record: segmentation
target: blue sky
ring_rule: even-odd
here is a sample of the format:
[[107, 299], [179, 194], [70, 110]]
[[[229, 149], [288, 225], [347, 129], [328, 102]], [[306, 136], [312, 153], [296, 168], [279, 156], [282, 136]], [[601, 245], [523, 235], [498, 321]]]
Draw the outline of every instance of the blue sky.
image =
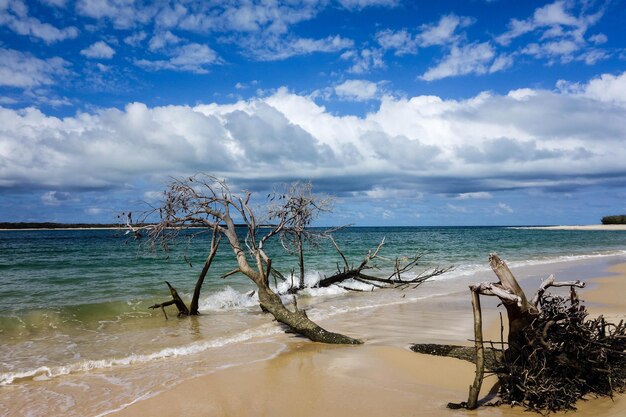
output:
[[317, 191], [335, 196], [335, 210], [322, 223], [370, 225], [481, 225], [598, 223], [603, 215], [626, 213], [626, 6], [625, 1], [536, 1], [478, 0], [429, 2], [392, 0], [284, 1], [220, 1], [44, 0], [27, 2], [0, 0], [0, 221], [113, 222], [118, 212], [155, 202], [169, 177], [205, 172], [227, 179], [235, 190], [248, 189], [263, 196], [293, 180], [311, 179]]

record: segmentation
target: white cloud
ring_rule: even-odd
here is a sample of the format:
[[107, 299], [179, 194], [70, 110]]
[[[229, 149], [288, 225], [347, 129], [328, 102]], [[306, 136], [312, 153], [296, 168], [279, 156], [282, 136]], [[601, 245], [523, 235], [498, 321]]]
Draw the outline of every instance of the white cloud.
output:
[[97, 41], [88, 47], [80, 51], [80, 54], [85, 56], [89, 58], [100, 59], [111, 59], [115, 54], [115, 50], [103, 41]]
[[514, 210], [508, 205], [504, 203], [500, 202], [497, 207], [496, 212], [496, 214], [510, 214], [514, 212]]
[[467, 27], [473, 23], [473, 19], [466, 17], [460, 17], [453, 14], [442, 16], [437, 24], [425, 25], [421, 26], [421, 32], [418, 36], [420, 46], [425, 47], [437, 45], [444, 45], [456, 42], [460, 38], [455, 33], [457, 29]]
[[149, 43], [149, 49], [152, 51], [158, 50], [168, 46], [177, 44], [183, 41], [183, 40], [169, 31], [164, 31], [166, 32], [161, 32], [154, 35], [151, 39]]
[[368, 7], [376, 6], [393, 7], [399, 5], [399, 0], [339, 0], [339, 3], [344, 7], [348, 9], [355, 9], [359, 10]]
[[[532, 34], [536, 40], [520, 47], [518, 51], [538, 59], [547, 59], [550, 65], [556, 62], [567, 63], [575, 60], [584, 62], [591, 65], [609, 55], [605, 52], [598, 50], [588, 50], [588, 45], [585, 39], [585, 34], [589, 28], [597, 23], [604, 13], [604, 5], [598, 6], [588, 2], [575, 2], [559, 0], [550, 4], [537, 8], [531, 17], [525, 20], [512, 19], [509, 23], [509, 30], [495, 38], [496, 42], [507, 47], [514, 40], [526, 34]], [[598, 45], [607, 42], [607, 37], [600, 33], [589, 37], [589, 42]]]
[[50, 6], [55, 7], [62, 8], [66, 6], [67, 0], [40, 0], [44, 3]]
[[143, 59], [135, 61], [137, 65], [149, 70], [169, 70], [198, 73], [203, 74], [208, 72], [207, 66], [218, 64], [222, 62], [215, 51], [206, 45], [194, 43], [190, 43], [177, 48], [173, 50], [171, 58], [167, 60], [156, 60], [152, 61]]
[[396, 31], [388, 29], [377, 32], [375, 36], [377, 41], [382, 48], [386, 50], [394, 50], [396, 55], [416, 54], [419, 47], [444, 46], [455, 44], [462, 40], [463, 36], [456, 31], [472, 24], [474, 20], [468, 17], [461, 17], [451, 14], [442, 16], [437, 23], [421, 25], [418, 32], [414, 34], [410, 33], [407, 29], [403, 29]]
[[532, 17], [526, 20], [512, 19], [509, 23], [509, 30], [496, 38], [496, 41], [503, 45], [507, 45], [514, 39], [527, 33], [532, 32], [538, 29], [544, 29], [547, 33], [544, 37], [551, 37], [556, 33], [563, 33], [563, 26], [579, 29], [586, 29], [587, 20], [583, 18], [579, 19], [567, 11], [568, 3], [562, 0], [537, 8], [534, 12]]
[[595, 100], [607, 103], [626, 105], [626, 72], [618, 75], [604, 74], [599, 77], [592, 79], [586, 86], [582, 87], [581, 94], [586, 97]]
[[603, 44], [607, 42], [608, 41], [608, 37], [602, 33], [598, 33], [589, 37], [589, 41], [597, 45]]
[[72, 195], [71, 193], [58, 191], [48, 191], [41, 196], [41, 200], [44, 205], [55, 206], [61, 205], [65, 202], [70, 201], [77, 201], [77, 198]]
[[70, 64], [61, 58], [56, 57], [47, 59], [40, 59], [30, 54], [14, 50], [0, 48], [0, 86], [24, 88], [31, 88], [44, 85], [51, 85], [56, 83], [59, 77], [69, 74], [67, 68]]
[[351, 101], [367, 101], [376, 98], [378, 94], [378, 86], [376, 83], [365, 80], [348, 80], [334, 87], [335, 92], [339, 98]]
[[143, 40], [147, 39], [147, 35], [145, 31], [140, 31], [132, 34], [124, 38], [124, 42], [129, 45], [134, 46], [139, 46]]
[[374, 48], [370, 49], [366, 48], [361, 50], [353, 50], [347, 51], [341, 55], [341, 58], [345, 60], [349, 60], [353, 61], [353, 65], [348, 69], [348, 72], [356, 74], [362, 74], [378, 68], [384, 68], [385, 64], [383, 60], [383, 50]]
[[147, 23], [153, 18], [157, 10], [154, 6], [150, 6], [142, 7], [134, 2], [119, 0], [78, 0], [76, 3], [76, 10], [80, 15], [100, 20], [109, 19], [113, 22], [114, 27], [118, 29], [129, 29], [134, 27], [140, 23]]
[[40, 39], [49, 44], [67, 39], [72, 39], [77, 37], [79, 31], [74, 27], [69, 27], [61, 29], [55, 27], [48, 23], [41, 22], [40, 20], [29, 16], [27, 7], [25, 3], [19, 0], [15, 0], [10, 2], [3, 2], [0, 6], [0, 26], [6, 26], [19, 35], [30, 36]]
[[396, 55], [414, 54], [417, 53], [419, 42], [414, 36], [405, 29], [397, 31], [388, 29], [377, 32], [375, 36], [378, 43], [383, 49], [390, 50], [395, 50]]
[[306, 55], [314, 53], [324, 53], [337, 52], [353, 47], [353, 41], [337, 35], [319, 39], [288, 37], [280, 37], [274, 36], [265, 38], [261, 37], [257, 38], [250, 38], [244, 41], [239, 42], [245, 49], [247, 54], [258, 60], [265, 61], [270, 61], [283, 60], [295, 56]]
[[487, 192], [469, 192], [465, 193], [462, 193], [457, 195], [456, 199], [461, 200], [477, 200], [492, 199], [493, 197], [491, 193]]
[[85, 209], [85, 213], [89, 215], [96, 216], [101, 214], [106, 211], [105, 209], [98, 207], [87, 207], [89, 208]]
[[498, 71], [503, 69], [507, 66], [494, 62], [495, 50], [489, 42], [483, 42], [485, 43], [471, 44], [460, 47], [454, 45], [451, 49], [448, 55], [443, 58], [436, 66], [429, 69], [420, 77], [427, 81], [431, 81], [453, 76], [472, 74], [483, 74]]
[[[16, 110], [0, 107], [0, 175], [4, 187], [44, 186], [54, 191], [77, 187], [88, 189], [151, 181], [170, 175], [184, 175], [200, 171], [242, 182], [249, 190], [271, 182], [297, 178], [309, 178], [327, 190], [370, 198], [385, 195], [415, 197], [419, 192], [456, 196], [457, 200], [488, 199], [498, 190], [558, 188], [562, 190], [613, 182], [622, 177], [626, 150], [621, 142], [626, 135], [625, 74], [604, 75], [560, 93], [552, 91], [527, 89], [506, 95], [483, 94], [463, 100], [449, 100], [433, 96], [419, 96], [408, 98], [382, 97], [379, 109], [363, 117], [335, 115], [309, 98], [281, 89], [267, 97], [227, 104], [152, 107], [135, 102], [120, 110], [112, 108], [59, 119], [32, 108]], [[63, 195], [51, 194], [43, 199], [50, 203], [61, 199]], [[511, 205], [493, 206], [504, 214]]]
[[12, 97], [0, 96], [0, 105], [12, 105], [17, 103], [18, 101]]

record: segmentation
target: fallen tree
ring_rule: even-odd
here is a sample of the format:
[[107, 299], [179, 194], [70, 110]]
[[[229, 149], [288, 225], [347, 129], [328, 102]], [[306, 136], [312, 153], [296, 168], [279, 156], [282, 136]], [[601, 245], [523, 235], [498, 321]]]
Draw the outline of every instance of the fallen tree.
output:
[[[296, 182], [283, 192], [268, 195], [273, 203], [269, 210], [269, 220], [279, 220], [284, 225], [278, 234], [281, 244], [286, 251], [298, 257], [298, 273], [292, 270], [289, 278], [273, 268], [271, 272], [276, 279], [291, 281], [286, 293], [295, 294], [305, 288], [305, 262], [304, 249], [305, 243], [314, 248], [320, 247], [322, 241], [330, 241], [343, 262], [342, 268], [337, 263], [337, 272], [329, 276], [325, 276], [313, 285], [317, 288], [323, 288], [335, 285], [350, 291], [364, 291], [344, 282], [351, 280], [369, 285], [372, 289], [389, 287], [402, 288], [410, 287], [415, 288], [431, 278], [449, 271], [453, 267], [441, 267], [427, 268], [407, 278], [406, 275], [418, 266], [426, 252], [418, 252], [410, 257], [397, 258], [393, 260], [382, 257], [380, 254], [385, 242], [384, 238], [374, 250], [370, 250], [358, 264], [350, 263], [334, 237], [335, 233], [345, 228], [345, 225], [324, 230], [313, 230], [310, 226], [312, 222], [321, 212], [329, 211], [331, 199], [319, 197], [312, 192], [312, 184], [308, 182]], [[392, 266], [392, 272], [386, 276], [374, 276], [366, 271], [379, 270], [378, 259]]]
[[169, 288], [172, 300], [150, 306], [151, 309], [161, 308], [166, 319], [167, 317], [164, 307], [171, 305], [175, 305], [178, 310], [178, 316], [200, 315], [198, 308], [201, 289], [210, 267], [218, 251], [221, 240], [221, 236], [216, 225], [212, 229], [212, 236], [210, 246], [210, 251], [196, 282], [193, 294], [189, 308], [186, 305], [174, 287], [167, 281], [164, 281]]
[[[173, 299], [151, 307], [162, 308], [166, 305], [175, 304], [179, 310], [179, 315], [197, 314], [197, 299], [195, 294], [199, 294], [200, 288], [219, 245], [219, 236], [225, 237], [235, 257], [238, 267], [233, 273], [242, 273], [255, 284], [260, 306], [263, 310], [272, 314], [277, 321], [285, 325], [293, 332], [304, 336], [313, 341], [338, 344], [361, 344], [360, 340], [340, 334], [327, 331], [309, 319], [305, 311], [296, 307], [294, 312], [286, 308], [279, 295], [270, 288], [269, 277], [272, 270], [272, 261], [265, 251], [265, 246], [269, 239], [279, 234], [288, 225], [290, 213], [287, 209], [277, 220], [275, 225], [261, 229], [250, 203], [251, 194], [247, 191], [241, 195], [233, 194], [224, 181], [210, 175], [198, 175], [181, 179], [174, 179], [164, 193], [162, 205], [146, 213], [140, 223], [147, 224], [146, 219], [158, 214], [158, 222], [137, 228], [133, 227], [130, 214], [128, 226], [136, 237], [146, 234], [152, 246], [159, 246], [167, 250], [169, 243], [180, 235], [183, 230], [199, 227], [210, 228], [213, 232], [211, 251], [197, 282], [191, 307], [188, 311], [174, 288], [168, 283]], [[241, 222], [246, 231], [243, 243], [240, 237], [234, 218]]]
[[[471, 358], [476, 364], [476, 378], [470, 389], [468, 401], [460, 404], [449, 404], [453, 408], [463, 407], [471, 409], [479, 406], [478, 397], [485, 369], [496, 374], [500, 385], [500, 403], [523, 406], [528, 409], [544, 413], [552, 411], [574, 409], [576, 401], [588, 395], [610, 396], [615, 392], [623, 392], [626, 388], [626, 326], [623, 321], [617, 324], [607, 322], [602, 316], [595, 319], [585, 320], [588, 312], [579, 300], [575, 288], [585, 287], [581, 281], [556, 282], [553, 275], [543, 282], [532, 299], [528, 300], [509, 268], [495, 253], [489, 257], [490, 266], [500, 281], [496, 283], [485, 282], [469, 287], [472, 295], [475, 323], [475, 348], [457, 348], [446, 346], [414, 345], [413, 350], [424, 353], [432, 352], [446, 356], [459, 357], [459, 352], [468, 359], [468, 350], [475, 350]], [[507, 310], [508, 330], [507, 341], [494, 342], [483, 342], [481, 312], [479, 295], [497, 296]], [[567, 298], [549, 295], [546, 290], [551, 287], [570, 287], [570, 294]], [[485, 343], [491, 343], [491, 348], [486, 349], [492, 360], [485, 360]]]
[[[371, 263], [380, 258], [380, 252], [385, 242], [384, 238], [374, 250], [369, 250], [361, 262], [356, 266], [350, 263], [331, 234], [327, 234], [323, 236], [330, 240], [342, 259], [344, 264], [342, 267], [337, 266], [337, 273], [330, 276], [322, 278], [316, 285], [318, 287], [327, 287], [333, 285], [337, 285], [349, 290], [355, 290], [342, 284], [343, 282], [352, 279], [355, 281], [370, 285], [374, 288], [380, 288], [391, 287], [403, 289], [409, 287], [416, 288], [431, 278], [441, 275], [451, 270], [453, 266], [428, 268], [419, 272], [408, 278], [403, 278], [403, 275], [415, 269], [426, 252], [417, 252], [413, 257], [396, 258], [392, 261], [393, 267], [391, 274], [381, 277], [372, 275], [366, 272], [375, 269], [379, 269], [378, 265]], [[390, 261], [388, 258], [383, 260]]]

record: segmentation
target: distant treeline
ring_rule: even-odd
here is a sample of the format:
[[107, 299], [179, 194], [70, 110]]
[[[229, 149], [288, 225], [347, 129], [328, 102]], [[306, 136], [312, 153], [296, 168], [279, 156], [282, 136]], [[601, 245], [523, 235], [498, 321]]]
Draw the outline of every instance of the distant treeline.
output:
[[[108, 224], [80, 223], [66, 223], [44, 222], [0, 222], [0, 230], [4, 229], [7, 230], [40, 229], [90, 229], [113, 228], [126, 228], [125, 224], [118, 223]], [[199, 224], [197, 225], [187, 225], [191, 228], [202, 228], [207, 226]], [[133, 224], [134, 227], [140, 227], [149, 225], [149, 223], [142, 223], [138, 224]], [[235, 227], [246, 227], [246, 224], [236, 224]], [[272, 226], [263, 224], [258, 227], [264, 228]]]
[[606, 216], [602, 218], [602, 224], [626, 224], [626, 215], [615, 215], [611, 216]]
[[82, 223], [65, 223], [43, 222], [0, 222], [0, 229], [61, 229], [106, 228], [118, 228], [124, 226], [120, 224], [104, 224]]

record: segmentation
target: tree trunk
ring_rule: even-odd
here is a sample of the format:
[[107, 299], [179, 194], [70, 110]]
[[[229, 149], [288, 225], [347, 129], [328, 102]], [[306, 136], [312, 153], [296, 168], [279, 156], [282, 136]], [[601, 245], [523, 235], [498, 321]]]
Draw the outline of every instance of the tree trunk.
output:
[[507, 312], [509, 330], [507, 339], [508, 343], [508, 348], [506, 354], [507, 360], [514, 362], [521, 349], [528, 343], [523, 335], [523, 330], [530, 325], [539, 312], [536, 307], [530, 304], [524, 292], [505, 262], [500, 259], [497, 254], [494, 253], [489, 255], [489, 262], [492, 269], [498, 278], [502, 288], [513, 295], [518, 298], [517, 302], [501, 298]]
[[157, 308], [161, 308], [167, 320], [167, 315], [164, 309], [164, 307], [171, 305], [176, 305], [179, 312], [177, 316], [186, 316], [190, 315], [189, 311], [186, 305], [180, 297], [177, 292], [175, 288], [167, 281], [165, 281], [170, 290], [171, 296], [172, 296], [172, 300], [162, 303], [153, 305], [148, 308], [154, 309]]
[[198, 308], [200, 294], [202, 285], [210, 267], [214, 254], [212, 253], [207, 259], [199, 276], [196, 282], [192, 299], [190, 306], [190, 315], [199, 315]]
[[476, 367], [474, 383], [470, 387], [467, 405], [467, 409], [471, 410], [478, 407], [478, 398], [482, 384], [484, 372], [484, 350], [482, 330], [482, 318], [480, 300], [479, 295], [477, 291], [471, 290], [474, 319], [475, 346], [476, 354]]
[[299, 289], [304, 289], [305, 285], [305, 271], [304, 264], [303, 245], [302, 238], [301, 234], [298, 234], [297, 237], [298, 262], [299, 264]]
[[261, 307], [273, 315], [277, 321], [286, 325], [293, 331], [306, 337], [313, 341], [318, 342], [336, 344], [362, 344], [361, 340], [351, 338], [340, 334], [327, 331], [309, 319], [304, 310], [297, 310], [293, 312], [287, 309], [282, 302], [279, 296], [266, 286], [257, 284], [259, 300]]

